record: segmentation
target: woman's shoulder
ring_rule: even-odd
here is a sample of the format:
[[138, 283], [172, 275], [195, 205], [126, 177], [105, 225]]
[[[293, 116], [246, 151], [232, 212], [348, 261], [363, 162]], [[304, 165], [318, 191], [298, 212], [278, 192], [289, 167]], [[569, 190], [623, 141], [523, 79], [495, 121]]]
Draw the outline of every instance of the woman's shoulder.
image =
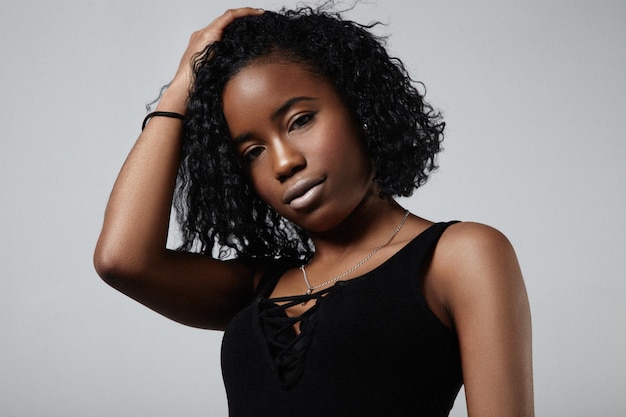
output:
[[415, 217], [417, 221], [407, 222], [406, 240], [410, 242], [423, 237], [433, 239], [435, 246], [435, 259], [448, 266], [462, 264], [478, 257], [482, 259], [491, 256], [498, 256], [512, 247], [507, 237], [497, 229], [486, 224], [468, 221], [434, 221], [419, 217]]
[[495, 250], [503, 249], [511, 246], [511, 244], [506, 236], [499, 230], [489, 225], [475, 222], [467, 222], [463, 221], [453, 223], [449, 225], [440, 240], [439, 246], [442, 246], [444, 250], [451, 250], [457, 254], [468, 252], [484, 252], [491, 253]]
[[521, 275], [516, 255], [513, 247], [508, 238], [499, 230], [486, 224], [471, 222], [458, 222], [449, 226], [442, 235], [434, 251], [429, 272], [435, 276], [447, 298], [454, 297], [457, 293], [471, 290], [492, 288], [500, 286], [507, 281], [518, 280]]

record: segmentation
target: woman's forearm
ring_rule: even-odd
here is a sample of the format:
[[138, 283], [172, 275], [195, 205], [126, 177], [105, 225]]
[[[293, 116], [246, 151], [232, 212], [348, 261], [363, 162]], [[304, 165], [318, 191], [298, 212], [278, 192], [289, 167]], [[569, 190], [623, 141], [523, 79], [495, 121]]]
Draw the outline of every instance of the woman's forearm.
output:
[[[155, 258], [164, 253], [168, 232], [171, 204], [179, 161], [182, 126], [181, 120], [163, 117], [155, 117], [150, 119], [127, 158], [118, 176], [110, 196], [105, 213], [103, 227], [96, 248], [94, 259], [96, 269], [103, 278], [112, 273], [135, 274], [155, 263]], [[156, 110], [169, 111], [184, 114], [188, 89], [183, 83], [173, 83], [164, 94]]]

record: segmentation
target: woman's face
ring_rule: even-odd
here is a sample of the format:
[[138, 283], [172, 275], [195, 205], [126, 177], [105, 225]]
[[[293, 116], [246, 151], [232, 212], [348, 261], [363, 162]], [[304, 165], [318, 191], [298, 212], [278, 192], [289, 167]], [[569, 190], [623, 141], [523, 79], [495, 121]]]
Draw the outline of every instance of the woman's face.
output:
[[277, 212], [310, 232], [320, 232], [331, 229], [344, 219], [368, 196], [376, 194], [371, 163], [361, 139], [363, 133], [329, 82], [313, 75], [300, 64], [274, 61], [253, 63], [244, 68], [226, 84], [223, 95], [224, 112], [232, 138], [245, 166], [251, 183], [258, 195]]

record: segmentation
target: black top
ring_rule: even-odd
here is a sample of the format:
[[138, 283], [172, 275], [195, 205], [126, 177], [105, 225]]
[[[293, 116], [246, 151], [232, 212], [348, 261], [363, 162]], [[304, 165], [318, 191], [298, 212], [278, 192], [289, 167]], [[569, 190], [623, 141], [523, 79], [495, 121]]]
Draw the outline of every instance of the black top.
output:
[[[450, 223], [437, 223], [427, 229], [380, 266], [357, 278], [338, 282], [333, 286], [313, 295], [268, 299], [279, 278], [291, 266], [283, 265], [266, 274], [259, 285], [258, 295], [252, 303], [233, 318], [225, 332], [222, 344], [222, 369], [228, 400], [230, 416], [287, 416], [291, 417], [322, 416], [447, 416], [462, 384], [460, 357], [456, 334], [442, 323], [427, 306], [421, 290], [421, 270], [428, 261], [439, 238]], [[287, 318], [284, 309], [308, 298], [316, 303], [302, 317]], [[296, 335], [293, 324], [300, 320], [300, 333]]]

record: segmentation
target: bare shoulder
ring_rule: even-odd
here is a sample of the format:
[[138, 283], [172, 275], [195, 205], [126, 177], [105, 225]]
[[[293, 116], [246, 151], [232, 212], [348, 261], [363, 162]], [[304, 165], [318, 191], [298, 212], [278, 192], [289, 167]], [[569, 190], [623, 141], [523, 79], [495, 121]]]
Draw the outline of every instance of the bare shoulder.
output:
[[439, 245], [446, 249], [452, 249], [459, 254], [459, 252], [463, 253], [467, 251], [474, 252], [486, 251], [488, 254], [495, 250], [507, 250], [511, 249], [511, 245], [507, 237], [497, 229], [491, 226], [485, 224], [472, 222], [459, 222], [450, 226], [442, 236]]
[[431, 265], [430, 272], [436, 276], [440, 286], [439, 291], [441, 298], [445, 300], [450, 309], [460, 302], [481, 299], [489, 294], [495, 295], [517, 291], [522, 283], [522, 276], [514, 249], [508, 238], [500, 231], [490, 226], [484, 224], [468, 222], [461, 222], [450, 226], [443, 234], [434, 252]]
[[487, 267], [492, 263], [498, 263], [514, 255], [513, 247], [507, 237], [500, 231], [490, 226], [481, 223], [461, 222], [449, 226], [441, 238], [436, 249], [436, 257], [433, 261], [441, 261], [440, 268], [477, 267]]

